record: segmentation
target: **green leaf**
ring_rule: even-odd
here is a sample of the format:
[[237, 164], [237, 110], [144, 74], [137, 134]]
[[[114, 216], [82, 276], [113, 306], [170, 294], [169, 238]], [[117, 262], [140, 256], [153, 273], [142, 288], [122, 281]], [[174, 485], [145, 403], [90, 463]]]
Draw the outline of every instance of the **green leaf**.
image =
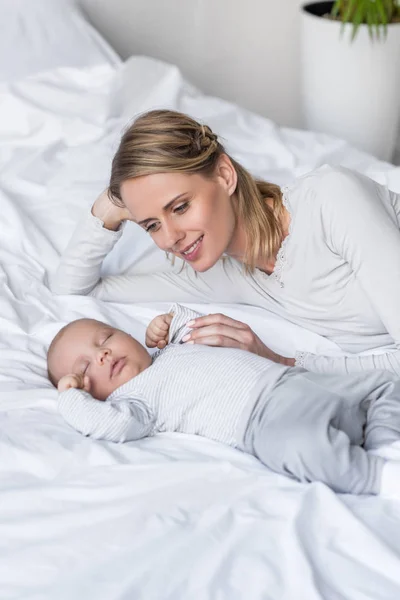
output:
[[383, 4], [387, 20], [387, 23], [389, 23], [393, 17], [396, 10], [397, 1], [395, 0], [384, 0]]
[[375, 28], [375, 35], [374, 39], [380, 40], [380, 32], [379, 17], [377, 8], [375, 2], [371, 7], [371, 12]]
[[351, 17], [354, 12], [354, 11], [357, 6], [357, 0], [349, 0], [348, 4], [343, 16], [343, 21], [346, 22], [351, 22]]
[[380, 21], [384, 25], [388, 23], [389, 18], [388, 9], [383, 0], [376, 0], [376, 5], [377, 11], [379, 15]]
[[374, 38], [374, 32], [373, 28], [374, 22], [372, 15], [370, 11], [368, 11], [366, 17], [366, 18], [368, 29], [370, 39], [373, 40]]
[[353, 24], [353, 28], [351, 40], [352, 42], [356, 36], [359, 27], [363, 20], [364, 14], [363, 6], [361, 4], [356, 10], [352, 20]]
[[386, 37], [388, 23], [390, 23], [394, 16], [400, 15], [400, 0], [334, 0], [332, 7], [331, 14], [333, 18], [337, 18], [342, 21], [341, 34], [343, 35], [346, 23], [351, 23], [353, 26], [352, 38], [353, 41], [361, 24], [367, 24], [370, 38], [372, 39], [380, 39], [382, 34]]
[[335, 0], [331, 12], [331, 14], [335, 19], [338, 15], [342, 4], [342, 0]]
[[385, 38], [387, 34], [388, 15], [385, 9], [384, 3], [380, 0], [376, 0], [376, 6], [380, 21], [382, 23], [383, 27], [383, 34]]

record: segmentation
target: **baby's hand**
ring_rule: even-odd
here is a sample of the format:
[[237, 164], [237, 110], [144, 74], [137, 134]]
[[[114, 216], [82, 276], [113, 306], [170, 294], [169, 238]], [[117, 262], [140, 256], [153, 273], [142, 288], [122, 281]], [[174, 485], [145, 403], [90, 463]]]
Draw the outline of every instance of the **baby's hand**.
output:
[[147, 347], [152, 348], [156, 347], [163, 350], [168, 343], [168, 337], [170, 325], [173, 319], [173, 315], [169, 313], [157, 316], [153, 319], [148, 326], [146, 332], [146, 337], [145, 342]]
[[64, 376], [59, 380], [58, 385], [58, 390], [60, 393], [71, 388], [82, 389], [89, 392], [90, 384], [89, 376], [85, 375], [69, 374]]

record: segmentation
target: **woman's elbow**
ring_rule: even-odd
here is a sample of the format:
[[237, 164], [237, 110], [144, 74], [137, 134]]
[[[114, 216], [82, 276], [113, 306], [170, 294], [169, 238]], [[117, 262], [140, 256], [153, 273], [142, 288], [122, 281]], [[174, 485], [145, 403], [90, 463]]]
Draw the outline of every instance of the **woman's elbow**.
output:
[[51, 292], [56, 295], [95, 295], [94, 290], [96, 286], [80, 286], [77, 282], [73, 283], [69, 281], [56, 272], [57, 273], [50, 273], [48, 277], [48, 286]]

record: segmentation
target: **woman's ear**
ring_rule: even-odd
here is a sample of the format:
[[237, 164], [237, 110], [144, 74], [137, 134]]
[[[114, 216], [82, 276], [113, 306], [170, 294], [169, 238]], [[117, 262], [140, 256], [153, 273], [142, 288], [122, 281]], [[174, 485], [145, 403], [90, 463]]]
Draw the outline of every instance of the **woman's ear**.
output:
[[236, 191], [237, 183], [237, 174], [236, 170], [233, 165], [231, 159], [225, 154], [221, 154], [218, 160], [216, 168], [216, 174], [219, 180], [223, 185], [226, 190], [230, 196]]

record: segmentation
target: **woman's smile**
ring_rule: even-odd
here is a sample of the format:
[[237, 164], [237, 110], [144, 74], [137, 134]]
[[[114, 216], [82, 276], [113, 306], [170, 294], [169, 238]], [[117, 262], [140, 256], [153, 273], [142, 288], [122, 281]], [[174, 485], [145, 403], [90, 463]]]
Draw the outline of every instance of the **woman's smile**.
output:
[[186, 261], [193, 261], [197, 259], [201, 250], [202, 241], [204, 237], [204, 233], [190, 246], [181, 251], [180, 254]]

